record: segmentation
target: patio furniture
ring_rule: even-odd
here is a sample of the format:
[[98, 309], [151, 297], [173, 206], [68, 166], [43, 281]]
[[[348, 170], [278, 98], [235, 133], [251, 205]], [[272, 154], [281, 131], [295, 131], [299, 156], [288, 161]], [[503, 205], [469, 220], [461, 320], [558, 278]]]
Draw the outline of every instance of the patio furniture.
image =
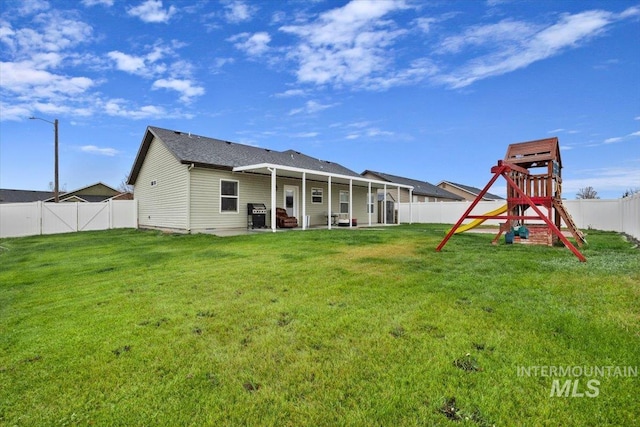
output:
[[298, 222], [297, 218], [288, 215], [285, 209], [281, 208], [276, 208], [276, 223], [279, 228], [293, 228], [298, 227]]

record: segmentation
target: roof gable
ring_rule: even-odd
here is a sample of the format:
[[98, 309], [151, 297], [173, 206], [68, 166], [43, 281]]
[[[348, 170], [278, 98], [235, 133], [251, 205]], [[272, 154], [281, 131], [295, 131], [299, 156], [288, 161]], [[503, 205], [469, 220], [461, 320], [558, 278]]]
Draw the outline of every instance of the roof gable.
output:
[[560, 153], [559, 142], [557, 137], [543, 139], [530, 141], [511, 144], [508, 147], [504, 160], [509, 163], [515, 164], [526, 168], [530, 168], [534, 165], [544, 166], [550, 161], [555, 161], [562, 167]]

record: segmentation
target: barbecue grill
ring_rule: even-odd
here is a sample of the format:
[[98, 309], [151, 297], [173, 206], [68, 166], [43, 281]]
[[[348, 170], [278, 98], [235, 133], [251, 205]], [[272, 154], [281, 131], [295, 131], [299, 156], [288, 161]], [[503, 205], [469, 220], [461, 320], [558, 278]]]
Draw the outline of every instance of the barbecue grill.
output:
[[248, 228], [254, 229], [255, 228], [266, 228], [267, 226], [266, 219], [267, 209], [265, 204], [261, 203], [248, 203], [247, 205], [248, 223]]

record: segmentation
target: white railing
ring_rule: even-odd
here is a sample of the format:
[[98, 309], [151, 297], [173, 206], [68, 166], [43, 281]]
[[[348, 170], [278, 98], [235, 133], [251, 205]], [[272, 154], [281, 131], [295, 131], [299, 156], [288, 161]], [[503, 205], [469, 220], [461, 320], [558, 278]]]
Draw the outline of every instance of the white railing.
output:
[[[640, 239], [640, 193], [633, 196], [620, 199], [609, 199], [605, 200], [595, 199], [563, 200], [564, 205], [573, 218], [577, 226], [582, 229], [590, 228], [607, 231], [623, 232]], [[428, 203], [400, 203], [399, 208], [399, 214], [400, 222], [409, 223], [438, 223], [455, 224], [460, 217], [470, 206], [471, 202], [430, 202]], [[481, 214], [495, 209], [506, 203], [506, 200], [492, 202], [481, 202], [473, 209], [473, 214]], [[485, 225], [498, 225], [501, 220], [486, 220]]]
[[0, 238], [26, 236], [95, 230], [103, 230], [117, 228], [137, 228], [137, 200], [110, 200], [105, 202], [97, 203], [66, 202], [60, 203], [40, 202], [0, 204]]

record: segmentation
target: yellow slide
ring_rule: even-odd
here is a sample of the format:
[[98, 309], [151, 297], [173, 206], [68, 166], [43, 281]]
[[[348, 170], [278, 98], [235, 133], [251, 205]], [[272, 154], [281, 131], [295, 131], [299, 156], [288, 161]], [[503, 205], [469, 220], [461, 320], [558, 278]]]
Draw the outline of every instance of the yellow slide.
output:
[[[458, 227], [454, 234], [458, 234], [469, 230], [474, 228], [483, 223], [487, 219], [476, 219], [471, 222], [467, 224], [463, 224]], [[491, 216], [496, 216], [506, 212], [508, 208], [508, 204], [506, 204], [496, 209], [485, 213], [482, 215]], [[447, 230], [448, 234], [451, 229]]]

